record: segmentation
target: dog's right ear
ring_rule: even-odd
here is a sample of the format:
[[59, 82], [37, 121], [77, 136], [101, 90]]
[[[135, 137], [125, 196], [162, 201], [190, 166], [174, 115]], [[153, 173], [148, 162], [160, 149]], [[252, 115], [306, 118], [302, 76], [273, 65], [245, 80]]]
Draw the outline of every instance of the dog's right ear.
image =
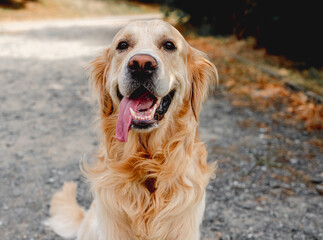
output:
[[209, 60], [207, 58], [206, 54], [190, 46], [188, 56], [188, 73], [191, 80], [191, 104], [192, 110], [196, 120], [198, 121], [201, 107], [203, 102], [206, 98], [211, 90], [212, 90], [214, 85], [218, 82], [218, 75], [217, 70], [213, 63]]
[[111, 97], [108, 92], [107, 87], [106, 80], [107, 82], [107, 76], [110, 66], [110, 62], [109, 58], [110, 48], [107, 48], [103, 53], [90, 63], [89, 68], [90, 70], [91, 68], [90, 76], [89, 78], [90, 84], [93, 90], [93, 93], [96, 97], [98, 101], [100, 109], [100, 113], [106, 116], [110, 115], [113, 111], [113, 103]]

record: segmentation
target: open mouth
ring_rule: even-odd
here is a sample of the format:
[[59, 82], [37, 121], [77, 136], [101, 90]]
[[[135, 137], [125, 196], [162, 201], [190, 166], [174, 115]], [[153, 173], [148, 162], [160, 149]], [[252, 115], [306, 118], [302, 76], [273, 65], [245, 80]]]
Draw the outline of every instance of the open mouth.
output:
[[171, 91], [169, 94], [162, 98], [155, 97], [150, 91], [143, 87], [139, 87], [130, 97], [123, 97], [119, 92], [118, 95], [121, 100], [119, 107], [119, 112], [116, 130], [116, 139], [122, 142], [126, 142], [128, 138], [128, 133], [130, 129], [147, 129], [154, 128], [158, 126], [158, 122], [163, 118], [169, 107], [174, 96], [175, 90]]

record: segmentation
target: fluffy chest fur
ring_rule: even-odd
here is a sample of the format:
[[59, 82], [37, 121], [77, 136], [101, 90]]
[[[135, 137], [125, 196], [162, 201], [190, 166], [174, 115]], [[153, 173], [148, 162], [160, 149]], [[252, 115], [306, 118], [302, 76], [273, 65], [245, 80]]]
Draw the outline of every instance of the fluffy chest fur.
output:
[[[174, 239], [184, 239], [177, 234], [191, 234], [192, 231], [197, 231], [192, 226], [198, 226], [195, 215], [204, 195], [205, 188], [213, 168], [206, 164], [206, 154], [205, 146], [192, 133], [194, 141], [188, 145], [188, 139], [181, 139], [172, 143], [168, 142], [163, 146], [156, 146], [153, 153], [151, 144], [146, 145], [144, 139], [137, 139], [140, 144], [134, 150], [130, 148], [117, 155], [121, 158], [117, 161], [111, 158], [111, 151], [107, 152], [102, 148], [100, 160], [95, 167], [87, 169], [87, 176], [90, 180], [98, 208], [97, 214], [101, 224], [109, 225], [109, 221], [113, 219], [118, 228], [124, 229], [126, 239], [132, 239], [130, 232], [137, 239], [149, 240]], [[111, 147], [117, 150], [117, 146], [112, 144]], [[149, 136], [151, 142], [153, 136]]]

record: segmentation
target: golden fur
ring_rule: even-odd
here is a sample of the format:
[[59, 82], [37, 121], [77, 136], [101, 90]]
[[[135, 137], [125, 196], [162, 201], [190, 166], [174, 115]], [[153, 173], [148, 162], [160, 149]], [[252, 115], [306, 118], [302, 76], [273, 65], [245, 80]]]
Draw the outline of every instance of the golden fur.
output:
[[[99, 102], [99, 115], [102, 134], [101, 144], [98, 155], [98, 160], [94, 166], [84, 164], [83, 171], [91, 185], [94, 200], [90, 209], [84, 214], [82, 209], [75, 203], [75, 184], [66, 182], [62, 191], [54, 195], [51, 204], [51, 215], [50, 224], [55, 231], [62, 236], [88, 240], [98, 239], [103, 240], [195, 240], [199, 239], [199, 228], [204, 210], [205, 189], [213, 170], [213, 166], [207, 164], [207, 152], [205, 146], [198, 138], [198, 118], [202, 103], [217, 78], [216, 70], [213, 64], [206, 59], [204, 54], [188, 45], [181, 35], [169, 25], [159, 20], [131, 23], [135, 26], [145, 24], [171, 29], [170, 33], [183, 45], [180, 53], [185, 71], [180, 72], [176, 78], [176, 93], [168, 111], [157, 127], [150, 131], [130, 131], [128, 141], [123, 143], [116, 140], [115, 135], [119, 101], [113, 95], [113, 84], [107, 83], [112, 75], [117, 74], [116, 64], [111, 64], [114, 53], [112, 49], [113, 44], [91, 64], [92, 70], [90, 78]], [[57, 220], [67, 218], [63, 225]], [[177, 71], [172, 68], [167, 68], [171, 71]], [[68, 208], [73, 212], [69, 215]], [[65, 195], [73, 197], [62, 197]], [[66, 200], [64, 204], [61, 199]]]

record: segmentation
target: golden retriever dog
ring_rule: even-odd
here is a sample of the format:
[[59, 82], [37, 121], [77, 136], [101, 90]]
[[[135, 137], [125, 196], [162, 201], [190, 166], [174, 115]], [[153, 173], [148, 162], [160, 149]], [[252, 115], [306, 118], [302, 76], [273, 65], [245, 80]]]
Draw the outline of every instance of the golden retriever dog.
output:
[[62, 190], [54, 195], [51, 203], [49, 224], [56, 233], [66, 238], [76, 238], [80, 240], [197, 240], [200, 236], [199, 226], [201, 223], [205, 206], [205, 189], [214, 169], [213, 165], [207, 164], [207, 153], [205, 145], [198, 138], [198, 125], [201, 106], [209, 91], [217, 80], [217, 72], [215, 67], [203, 53], [190, 46], [176, 29], [162, 20], [133, 21], [119, 31], [108, 48], [92, 62], [90, 79], [99, 104], [99, 117], [102, 134], [100, 148], [95, 165], [84, 163], [82, 169], [90, 184], [93, 197], [93, 202], [89, 210], [85, 211], [77, 204], [75, 196], [76, 187], [75, 183], [65, 183]]

